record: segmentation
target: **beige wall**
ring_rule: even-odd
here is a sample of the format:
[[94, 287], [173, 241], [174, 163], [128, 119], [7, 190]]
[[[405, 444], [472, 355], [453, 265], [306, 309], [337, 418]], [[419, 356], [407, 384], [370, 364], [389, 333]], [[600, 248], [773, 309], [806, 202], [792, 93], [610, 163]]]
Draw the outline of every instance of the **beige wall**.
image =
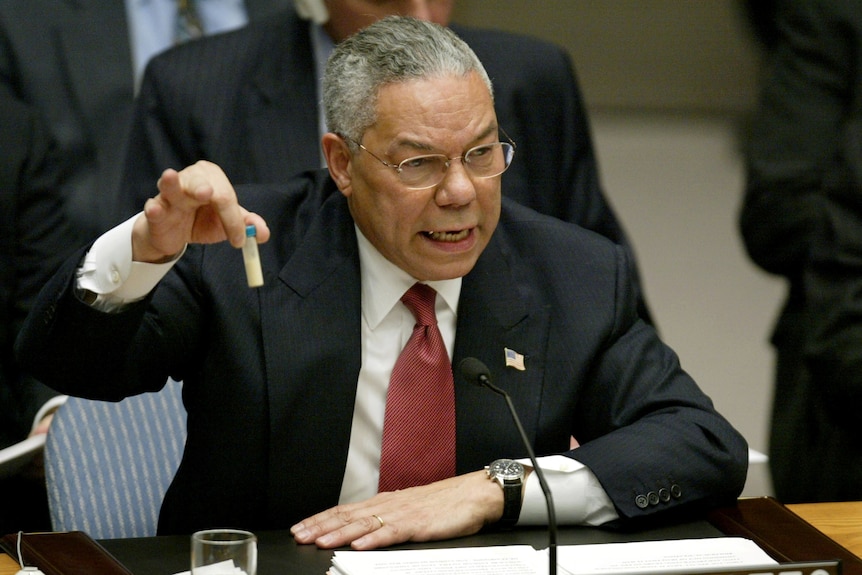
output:
[[755, 99], [758, 51], [747, 29], [741, 8], [732, 0], [515, 0], [456, 0], [454, 19], [460, 23], [499, 28], [538, 36], [566, 48], [573, 58], [590, 108], [642, 108], [679, 110], [743, 111], [751, 108]]
[[[664, 339], [679, 353], [683, 364], [756, 450], [766, 451], [773, 358], [767, 338], [784, 293], [783, 281], [758, 271], [746, 256], [738, 235], [736, 217], [745, 181], [739, 140], [747, 117], [756, 102], [759, 54], [736, 4], [729, 0], [512, 0], [504, 2], [457, 0], [455, 19], [461, 23], [496, 27], [532, 34], [565, 46], [573, 58], [589, 108], [604, 188], [626, 228], [638, 254], [649, 301]], [[768, 480], [756, 477], [754, 483], [768, 486]], [[763, 474], [762, 466], [751, 475]]]

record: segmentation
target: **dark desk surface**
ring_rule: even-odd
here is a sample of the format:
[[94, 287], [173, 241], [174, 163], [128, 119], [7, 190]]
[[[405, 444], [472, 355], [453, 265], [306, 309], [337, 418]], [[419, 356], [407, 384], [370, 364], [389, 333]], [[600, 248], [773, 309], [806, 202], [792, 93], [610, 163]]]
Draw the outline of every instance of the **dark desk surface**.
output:
[[[856, 535], [841, 542], [855, 542], [862, 526], [862, 503], [810, 504], [789, 509], [772, 498], [741, 499], [732, 506], [712, 511], [703, 520], [669, 525], [653, 529], [625, 532], [602, 529], [566, 528], [560, 530], [558, 541], [559, 545], [709, 537], [730, 535], [750, 538], [780, 563], [842, 559], [843, 575], [862, 575], [862, 559], [824, 533], [830, 529], [819, 530], [802, 518], [815, 519], [814, 524], [821, 527], [820, 509], [842, 530], [835, 533], [851, 532]], [[188, 570], [190, 541], [187, 536], [113, 540], [104, 540], [100, 543], [136, 575], [169, 575]], [[312, 546], [298, 546], [286, 531], [273, 532], [259, 532], [259, 575], [323, 575], [330, 566], [332, 552], [319, 550]], [[518, 529], [504, 533], [487, 533], [464, 538], [426, 544], [405, 546], [400, 548], [433, 548], [519, 544], [528, 544], [538, 549], [548, 547], [546, 530], [537, 529]], [[18, 572], [17, 562], [0, 552], [0, 575], [10, 575]]]
[[[189, 569], [189, 537], [177, 536], [138, 539], [104, 540], [99, 542], [136, 575], [170, 575]], [[332, 551], [319, 550], [312, 546], [297, 545], [287, 531], [257, 532], [259, 540], [258, 575], [323, 575], [330, 566]], [[722, 532], [705, 521], [682, 523], [661, 528], [631, 532], [618, 532], [599, 529], [581, 528], [571, 528], [561, 529], [558, 535], [558, 545], [722, 536]], [[547, 532], [543, 529], [517, 529], [506, 533], [485, 533], [460, 539], [416, 545], [405, 545], [396, 548], [434, 548], [480, 546], [515, 544], [529, 544], [537, 548], [546, 548], [548, 544]]]

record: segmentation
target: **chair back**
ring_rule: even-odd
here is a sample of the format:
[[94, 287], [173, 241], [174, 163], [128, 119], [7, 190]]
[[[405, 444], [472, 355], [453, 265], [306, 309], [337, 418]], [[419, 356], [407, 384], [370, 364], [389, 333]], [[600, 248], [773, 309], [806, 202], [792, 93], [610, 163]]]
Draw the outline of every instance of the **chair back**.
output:
[[56, 531], [81, 530], [96, 539], [126, 538], [154, 536], [162, 500], [180, 462], [186, 438], [186, 414], [181, 397], [181, 382], [170, 380], [161, 391], [134, 396], [115, 403], [70, 397], [56, 413], [47, 436], [44, 453], [46, 479], [52, 528]]

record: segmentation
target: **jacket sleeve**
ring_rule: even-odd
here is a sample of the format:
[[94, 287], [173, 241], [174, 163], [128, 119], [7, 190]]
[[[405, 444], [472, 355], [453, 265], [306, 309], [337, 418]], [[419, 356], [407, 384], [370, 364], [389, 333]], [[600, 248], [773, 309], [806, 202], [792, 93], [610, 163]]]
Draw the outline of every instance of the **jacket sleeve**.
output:
[[628, 278], [629, 268], [621, 248], [617, 248], [617, 282], [614, 324], [585, 380], [581, 396], [590, 400], [576, 410], [574, 435], [582, 444], [568, 454], [589, 467], [612, 500], [623, 523], [646, 520], [654, 516], [669, 514], [684, 515], [732, 502], [741, 492], [746, 478], [748, 455], [746, 442], [727, 420], [716, 411], [711, 401], [682, 368], [676, 355], [635, 312], [635, 298]]

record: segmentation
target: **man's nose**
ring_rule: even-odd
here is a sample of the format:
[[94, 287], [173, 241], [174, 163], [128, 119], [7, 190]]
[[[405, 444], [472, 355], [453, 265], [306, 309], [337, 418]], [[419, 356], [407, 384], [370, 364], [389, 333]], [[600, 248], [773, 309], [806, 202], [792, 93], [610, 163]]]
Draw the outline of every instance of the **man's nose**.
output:
[[442, 206], [449, 205], [454, 205], [458, 206], [470, 204], [476, 197], [476, 188], [468, 170], [463, 161], [463, 157], [456, 157], [449, 160], [448, 167], [441, 182], [437, 187], [436, 198], [437, 203]]

